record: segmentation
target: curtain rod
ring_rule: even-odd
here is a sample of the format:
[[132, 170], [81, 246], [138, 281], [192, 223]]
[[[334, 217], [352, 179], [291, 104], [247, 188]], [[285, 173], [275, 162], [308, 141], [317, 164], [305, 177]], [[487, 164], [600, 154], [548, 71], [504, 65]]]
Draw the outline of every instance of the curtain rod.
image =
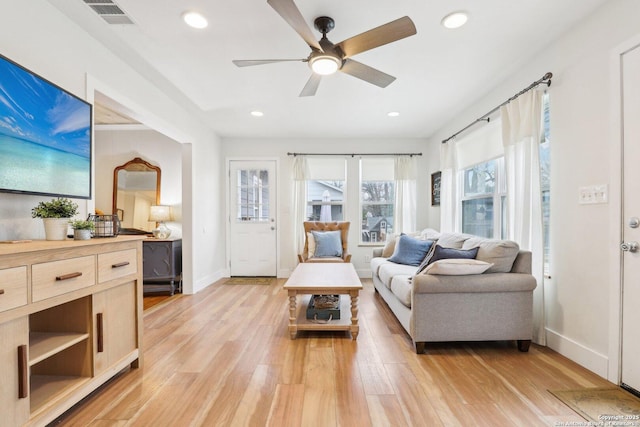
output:
[[304, 153], [288, 152], [287, 155], [292, 156], [349, 156], [353, 157], [358, 156], [411, 156], [409, 157], [418, 156], [422, 156], [422, 153]]
[[530, 85], [514, 95], [501, 104], [496, 107], [462, 129], [442, 141], [443, 144], [454, 138], [474, 125], [479, 122], [484, 121], [489, 122], [490, 118], [489, 116], [498, 110], [503, 106], [509, 103], [517, 98], [521, 95], [536, 87], [541, 84], [547, 84], [548, 88], [551, 84], [551, 79], [553, 75], [551, 72], [547, 72], [543, 77], [536, 81], [530, 84]]

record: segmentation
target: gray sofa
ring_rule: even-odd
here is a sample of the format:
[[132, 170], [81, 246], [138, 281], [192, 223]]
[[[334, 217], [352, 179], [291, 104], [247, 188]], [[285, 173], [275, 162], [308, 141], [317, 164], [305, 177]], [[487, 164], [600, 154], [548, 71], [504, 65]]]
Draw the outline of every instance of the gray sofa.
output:
[[388, 248], [375, 248], [371, 264], [374, 288], [384, 300], [412, 339], [417, 353], [423, 353], [427, 342], [516, 340], [519, 351], [528, 351], [532, 335], [532, 319], [533, 291], [536, 286], [536, 280], [531, 274], [531, 252], [520, 250], [515, 242], [487, 239], [456, 233], [440, 234], [431, 230], [427, 230], [415, 238], [435, 240], [440, 247], [466, 249], [478, 247], [476, 259], [492, 263], [491, 268], [482, 274], [461, 275], [415, 274], [419, 267], [390, 262], [383, 252], [388, 252]]

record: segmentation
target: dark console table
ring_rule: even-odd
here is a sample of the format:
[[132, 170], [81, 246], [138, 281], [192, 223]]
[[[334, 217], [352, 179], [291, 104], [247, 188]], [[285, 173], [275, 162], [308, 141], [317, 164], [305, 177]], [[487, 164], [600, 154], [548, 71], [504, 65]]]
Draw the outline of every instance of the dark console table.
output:
[[145, 294], [158, 292], [169, 292], [171, 296], [177, 291], [181, 292], [182, 276], [182, 239], [159, 239], [151, 238], [143, 241], [143, 291]]

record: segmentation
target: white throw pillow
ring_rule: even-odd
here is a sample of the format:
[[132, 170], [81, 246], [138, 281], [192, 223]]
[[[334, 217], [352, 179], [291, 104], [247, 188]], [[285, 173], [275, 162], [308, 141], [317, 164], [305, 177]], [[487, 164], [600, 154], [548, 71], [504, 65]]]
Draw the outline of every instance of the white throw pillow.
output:
[[308, 254], [308, 258], [310, 258], [314, 257], [315, 253], [316, 244], [315, 239], [312, 233], [311, 232], [307, 232], [307, 236]]
[[493, 266], [493, 264], [473, 259], [445, 259], [439, 260], [427, 266], [421, 274], [444, 275], [468, 275], [481, 274]]

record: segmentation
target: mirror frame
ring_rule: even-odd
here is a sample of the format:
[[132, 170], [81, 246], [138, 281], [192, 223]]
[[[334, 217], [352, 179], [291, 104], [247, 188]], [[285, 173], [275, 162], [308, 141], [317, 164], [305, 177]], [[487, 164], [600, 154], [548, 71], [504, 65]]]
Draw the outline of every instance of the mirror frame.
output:
[[156, 188], [156, 195], [155, 204], [160, 205], [161, 171], [160, 167], [152, 165], [139, 157], [137, 157], [120, 166], [117, 166], [114, 170], [113, 184], [112, 205], [112, 214], [117, 214], [117, 202], [118, 180], [118, 173], [120, 170], [131, 171], [141, 171], [145, 172], [150, 171], [154, 171], [157, 173]]

